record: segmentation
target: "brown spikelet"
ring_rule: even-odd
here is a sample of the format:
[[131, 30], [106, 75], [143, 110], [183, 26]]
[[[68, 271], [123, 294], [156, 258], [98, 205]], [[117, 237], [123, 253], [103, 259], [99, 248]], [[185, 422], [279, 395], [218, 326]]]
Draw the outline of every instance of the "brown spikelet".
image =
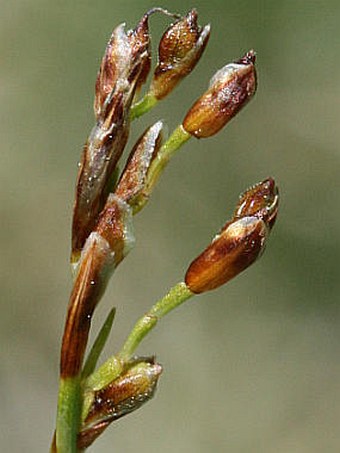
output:
[[211, 136], [215, 134], [243, 108], [255, 94], [256, 88], [255, 55], [254, 51], [250, 51], [242, 58], [236, 62], [227, 65], [218, 71], [211, 80], [209, 88], [194, 104], [189, 110], [183, 121], [183, 126], [186, 131], [197, 138], [203, 138]]
[[190, 290], [195, 293], [200, 293], [214, 289], [226, 283], [248, 267], [262, 254], [269, 232], [275, 221], [278, 209], [278, 191], [273, 179], [269, 178], [251, 188], [242, 195], [238, 204], [232, 220], [228, 222], [210, 244], [190, 265], [186, 273], [185, 281]]
[[162, 371], [162, 366], [156, 363], [151, 359], [147, 362], [143, 361], [132, 366], [120, 377], [101, 390], [94, 392], [92, 405], [81, 430], [78, 436], [78, 448], [82, 449], [88, 447], [106, 428], [112, 422], [138, 409], [153, 397], [156, 389], [157, 383]]
[[72, 229], [72, 262], [77, 261], [87, 238], [94, 229], [97, 223], [99, 214], [103, 208], [109, 191], [114, 171], [126, 144], [129, 133], [129, 111], [136, 91], [146, 79], [150, 64], [149, 42], [148, 15], [144, 15], [136, 29], [126, 33], [123, 25], [118, 26], [113, 32], [106, 48], [96, 82], [94, 109], [97, 121], [85, 145], [82, 156], [77, 180]]
[[193, 9], [184, 17], [178, 20], [166, 30], [162, 37], [159, 45], [158, 62], [151, 85], [150, 90], [153, 96], [158, 99], [161, 99], [171, 92], [180, 81], [192, 71], [198, 62], [207, 44], [210, 34], [210, 26], [208, 25], [202, 29], [198, 26], [197, 19], [197, 12]]

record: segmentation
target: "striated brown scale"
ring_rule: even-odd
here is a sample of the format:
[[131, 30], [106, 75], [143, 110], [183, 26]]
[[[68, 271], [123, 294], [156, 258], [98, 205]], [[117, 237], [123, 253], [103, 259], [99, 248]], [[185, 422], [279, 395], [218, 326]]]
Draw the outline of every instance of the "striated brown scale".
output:
[[232, 236], [228, 234], [228, 228], [224, 231], [193, 261], [189, 267], [185, 277], [185, 281], [190, 290], [195, 293], [200, 293], [214, 289], [226, 283], [245, 269], [257, 259], [262, 251], [264, 241], [266, 234], [266, 228], [261, 220], [254, 218], [251, 232], [246, 228], [236, 236]]
[[234, 218], [240, 218], [246, 216], [256, 216], [264, 220], [271, 229], [275, 221], [278, 208], [278, 190], [273, 179], [274, 178], [269, 178], [257, 184], [250, 188], [242, 194], [234, 213]]
[[155, 69], [153, 78], [150, 89], [150, 93], [157, 99], [161, 99], [171, 92], [178, 83], [193, 70], [200, 58], [207, 44], [210, 34], [210, 27], [206, 25], [203, 29], [197, 25], [197, 11], [191, 10], [186, 16], [180, 19], [170, 26], [163, 35], [160, 41], [158, 51], [158, 63]]
[[145, 83], [149, 73], [151, 65], [151, 60], [150, 37], [148, 21], [149, 15], [145, 14], [139, 23], [136, 27], [132, 32], [128, 33], [129, 40], [132, 48], [132, 61], [137, 60], [140, 55], [140, 65], [137, 86], [137, 91]]
[[[79, 372], [81, 368], [87, 343], [88, 335], [91, 323], [91, 319], [93, 312], [104, 289], [102, 279], [102, 270], [105, 265], [106, 257], [97, 252], [97, 243], [94, 241], [91, 245], [80, 265], [72, 291], [70, 298], [66, 324], [63, 337], [61, 354], [60, 371], [61, 377], [66, 378], [76, 376]], [[77, 335], [73, 334], [77, 331]]]
[[183, 126], [186, 131], [197, 138], [204, 138], [214, 135], [242, 109], [254, 95], [256, 88], [256, 74], [254, 65], [251, 62], [244, 64], [243, 61], [250, 61], [250, 59], [240, 59], [237, 67], [233, 64], [227, 66], [218, 72], [210, 87], [193, 105], [188, 112], [183, 121]]
[[126, 202], [135, 209], [137, 209], [138, 202], [146, 196], [145, 192], [145, 183], [149, 168], [156, 156], [162, 144], [162, 133], [163, 123], [159, 121], [147, 129], [141, 136], [132, 150], [130, 154], [115, 191], [115, 195]]
[[96, 227], [96, 232], [108, 242], [112, 251], [114, 251], [115, 255], [115, 263], [117, 264], [123, 259], [124, 253], [124, 219], [122, 215], [121, 208], [115, 200], [111, 198], [107, 203], [104, 208], [99, 218], [98, 223]]
[[95, 392], [90, 410], [85, 420], [83, 428], [78, 437], [78, 446], [84, 448], [88, 447], [103, 430], [112, 422], [136, 410], [153, 397], [159, 377], [162, 371], [162, 367], [151, 359], [147, 362], [141, 362], [131, 366], [125, 373], [101, 390]]
[[252, 187], [242, 194], [236, 208], [233, 218], [224, 225], [221, 231], [206, 249], [190, 264], [185, 277], [185, 282], [191, 291], [195, 293], [200, 293], [214, 289], [226, 283], [248, 267], [262, 254], [267, 238], [276, 218], [278, 210], [278, 190], [273, 179], [269, 178]]
[[156, 71], [160, 71], [161, 72], [171, 67], [182, 59], [195, 45], [199, 36], [200, 29], [197, 24], [197, 14], [195, 10], [189, 12], [187, 16], [170, 26], [163, 35], [159, 45], [159, 66]]

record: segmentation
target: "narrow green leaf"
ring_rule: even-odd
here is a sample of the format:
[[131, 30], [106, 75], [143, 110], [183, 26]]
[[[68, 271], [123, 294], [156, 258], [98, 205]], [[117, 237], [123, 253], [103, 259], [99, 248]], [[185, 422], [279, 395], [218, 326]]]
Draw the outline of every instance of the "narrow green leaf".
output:
[[112, 326], [116, 311], [116, 309], [112, 308], [107, 317], [102, 327], [97, 336], [89, 353], [82, 372], [82, 379], [83, 379], [90, 375], [95, 369], [98, 360], [102, 352], [111, 331]]

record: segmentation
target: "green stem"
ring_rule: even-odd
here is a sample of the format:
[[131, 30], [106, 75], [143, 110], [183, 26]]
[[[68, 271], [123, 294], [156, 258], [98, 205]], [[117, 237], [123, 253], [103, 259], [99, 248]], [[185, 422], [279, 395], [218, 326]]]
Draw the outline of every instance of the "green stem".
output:
[[135, 351], [143, 339], [155, 326], [160, 319], [194, 295], [185, 284], [183, 281], [172, 288], [166, 296], [161, 299], [143, 316], [136, 323], [129, 335], [122, 349], [118, 355], [110, 358], [96, 371], [87, 379], [86, 386], [94, 390], [99, 390], [106, 386], [116, 378], [122, 372], [125, 363], [129, 362]]
[[60, 384], [58, 402], [57, 422], [56, 431], [56, 444], [58, 453], [77, 453], [77, 435], [79, 431], [79, 427], [81, 410], [81, 395], [80, 376], [68, 378], [60, 378]]
[[148, 171], [142, 196], [138, 202], [134, 207], [134, 214], [140, 211], [146, 204], [161, 174], [164, 170], [170, 159], [179, 149], [179, 148], [191, 138], [191, 135], [187, 133], [180, 124], [173, 132], [161, 148], [152, 162]]
[[[85, 385], [92, 390], [99, 390], [107, 385], [122, 373], [126, 363], [141, 341], [154, 326], [161, 317], [192, 295], [184, 283], [180, 283], [171, 290], [167, 296], [156, 304], [145, 316], [140, 319], [126, 341], [121, 354], [110, 359], [95, 372], [91, 373], [104, 344], [113, 319], [109, 319], [108, 323], [91, 352], [82, 375], [84, 378], [89, 375]], [[76, 449], [76, 436], [78, 431], [81, 406], [80, 381], [77, 376], [77, 381], [69, 380], [61, 380], [60, 387], [57, 421], [57, 453], [76, 452], [76, 450], [63, 450], [66, 445], [73, 445]], [[173, 132], [169, 138], [161, 148], [149, 169], [146, 184], [146, 193], [149, 194], [153, 189], [160, 175], [173, 155], [191, 136], [180, 125]], [[85, 397], [84, 406], [84, 411], [87, 412], [88, 402]], [[147, 196], [138, 208], [141, 209], [147, 201]]]
[[194, 295], [185, 284], [182, 282], [172, 288], [166, 296], [161, 299], [143, 316], [139, 319], [130, 333], [119, 355], [120, 359], [124, 362], [130, 360], [133, 354], [143, 339], [155, 326], [159, 320], [172, 310], [180, 305]]
[[146, 183], [147, 187], [146, 192], [150, 193], [157, 181], [160, 175], [168, 163], [170, 159], [179, 149], [179, 148], [191, 138], [191, 135], [185, 131], [181, 124], [174, 130], [168, 139], [161, 148], [157, 154], [157, 155], [151, 164], [149, 169]]
[[149, 91], [142, 99], [136, 103], [132, 105], [130, 112], [130, 119], [133, 120], [141, 116], [146, 113], [150, 110], [156, 105], [158, 101], [155, 96], [153, 96]]
[[[128, 337], [121, 353], [105, 362], [99, 369], [91, 374], [105, 342], [113, 320], [113, 313], [95, 345], [91, 352], [82, 375], [85, 379], [88, 375], [85, 387], [94, 391], [103, 388], [120, 375], [135, 350], [142, 340], [155, 325], [160, 318], [193, 295], [184, 283], [180, 283], [170, 290], [169, 294], [162, 299], [145, 315], [138, 321]], [[58, 404], [57, 425], [57, 453], [73, 453], [77, 452], [76, 445], [82, 408], [80, 377], [61, 379]], [[145, 187], [146, 196], [142, 203], [138, 206], [138, 210], [144, 206], [160, 175], [173, 155], [191, 137], [180, 124], [173, 132], [169, 138], [160, 149], [156, 157], [150, 166]], [[136, 118], [151, 108], [158, 101], [149, 94], [133, 107], [131, 113], [131, 118]], [[91, 392], [89, 392], [90, 397], [83, 401], [83, 412], [87, 412], [91, 399]]]

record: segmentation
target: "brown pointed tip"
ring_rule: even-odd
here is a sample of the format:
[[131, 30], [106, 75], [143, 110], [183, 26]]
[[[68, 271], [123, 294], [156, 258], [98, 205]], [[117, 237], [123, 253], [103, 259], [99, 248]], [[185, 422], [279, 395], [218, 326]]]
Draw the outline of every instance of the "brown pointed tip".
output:
[[136, 42], [140, 45], [140, 41], [144, 39], [144, 40], [150, 38], [148, 37], [149, 31], [149, 24], [148, 22], [149, 18], [149, 14], [145, 13], [137, 25], [134, 29], [129, 31], [128, 34], [136, 37], [140, 40]]
[[234, 218], [241, 218], [245, 216], [255, 216], [262, 219], [271, 229], [275, 221], [278, 210], [279, 200], [279, 193], [278, 188], [273, 178], [269, 177], [263, 181], [251, 187], [242, 194], [238, 204], [234, 213]]
[[198, 14], [196, 9], [194, 8], [188, 12], [185, 17], [187, 18], [188, 24], [195, 28], [198, 27], [197, 22]]
[[242, 57], [238, 60], [234, 61], [236, 62], [234, 63], [247, 65], [251, 64], [255, 64], [256, 58], [256, 52], [252, 49], [249, 51]]

